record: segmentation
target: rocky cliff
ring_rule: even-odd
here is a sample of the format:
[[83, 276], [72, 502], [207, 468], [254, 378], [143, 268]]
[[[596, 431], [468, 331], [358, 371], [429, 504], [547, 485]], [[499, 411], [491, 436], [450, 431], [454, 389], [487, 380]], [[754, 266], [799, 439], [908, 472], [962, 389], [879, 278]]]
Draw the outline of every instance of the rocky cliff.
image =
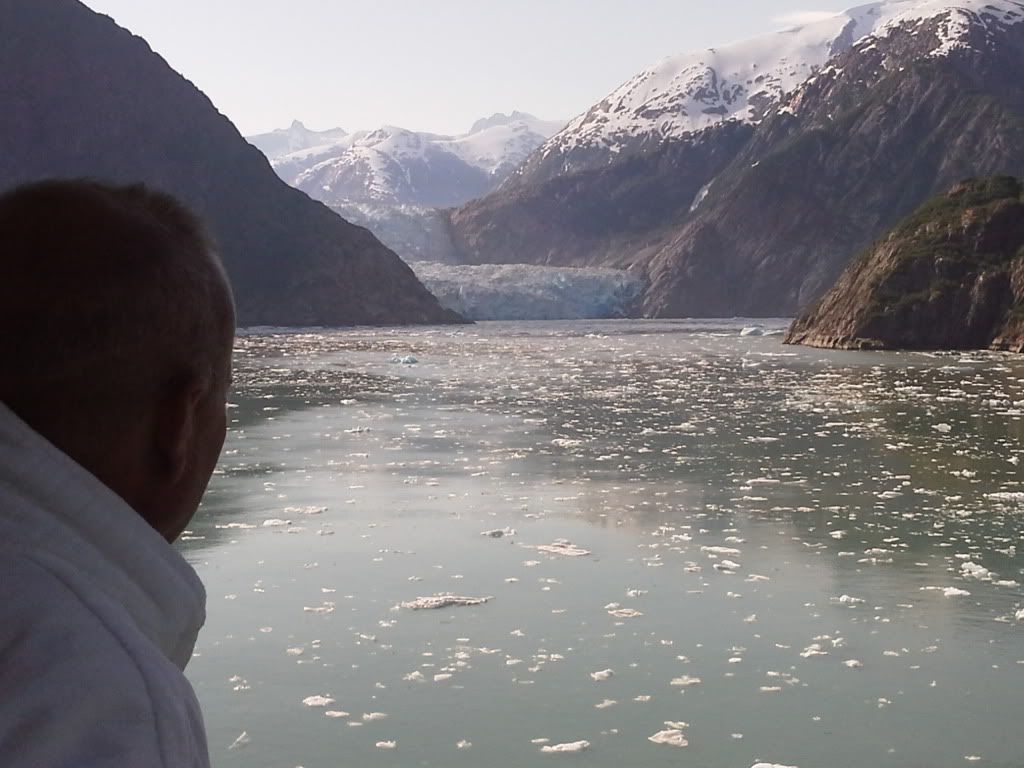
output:
[[234, 285], [241, 324], [310, 325], [433, 323], [455, 320], [418, 281], [410, 269], [368, 231], [350, 224], [326, 207], [280, 181], [267, 162], [196, 87], [172, 70], [145, 42], [75, 0], [0, 0], [0, 110], [0, 190], [37, 178], [87, 176], [122, 182], [142, 181], [167, 190], [183, 199], [209, 222]]
[[1024, 184], [1011, 177], [1000, 176], [959, 183], [947, 193], [929, 201], [851, 263], [834, 287], [816, 305], [795, 321], [787, 336], [786, 343], [849, 349], [959, 349], [994, 348], [1024, 351]]
[[[930, 197], [966, 177], [1024, 173], [1024, 5], [1015, 0], [874, 2], [840, 15], [843, 24], [818, 37], [792, 32], [809, 44], [794, 48], [769, 40], [736, 47], [759, 54], [770, 66], [739, 70], [744, 57], [716, 51], [663, 74], [658, 68], [621, 88], [550, 141], [495, 193], [462, 208], [451, 215], [452, 240], [459, 259], [472, 263], [525, 261], [557, 265], [627, 266], [649, 283], [639, 311], [647, 317], [792, 315], [808, 305], [833, 283], [852, 256]], [[795, 75], [807, 61], [810, 74], [797, 84]]]

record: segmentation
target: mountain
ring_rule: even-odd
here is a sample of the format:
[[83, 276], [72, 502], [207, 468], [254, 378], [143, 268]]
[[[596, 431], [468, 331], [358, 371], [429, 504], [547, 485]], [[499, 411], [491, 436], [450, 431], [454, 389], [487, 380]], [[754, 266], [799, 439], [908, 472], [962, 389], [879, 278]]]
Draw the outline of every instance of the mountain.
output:
[[455, 320], [418, 281], [410, 269], [368, 231], [350, 224], [326, 207], [279, 180], [265, 159], [194, 85], [175, 72], [142, 40], [76, 0], [0, 0], [0, 21], [5, 43], [0, 49], [0, 102], [3, 106], [0, 190], [39, 178], [89, 176], [125, 183], [142, 181], [177, 195], [206, 219], [220, 245], [221, 254], [235, 290], [240, 325], [272, 325], [435, 323]]
[[259, 149], [269, 158], [274, 158], [294, 152], [320, 146], [327, 145], [345, 139], [348, 135], [343, 129], [337, 128], [320, 131], [309, 130], [301, 121], [295, 120], [287, 129], [276, 129], [268, 133], [260, 134], [247, 137], [248, 141]]
[[974, 349], [991, 347], [1024, 352], [1024, 184], [1010, 176], [970, 180], [957, 185], [947, 193], [931, 200], [850, 264], [836, 285], [811, 309], [794, 322], [785, 342], [846, 349]]
[[852, 255], [930, 196], [969, 176], [1024, 173], [1024, 2], [1017, 0], [901, 0], [864, 5], [826, 20], [708, 52], [672, 58], [626, 83], [539, 148], [497, 191], [452, 213], [451, 229], [456, 259], [469, 263], [532, 262], [555, 265], [620, 266], [645, 276], [649, 284], [640, 309], [645, 316], [792, 315], [827, 290]]
[[[563, 126], [564, 122], [540, 120], [526, 113], [514, 112], [509, 115], [499, 114], [477, 121], [469, 133], [456, 136], [439, 135], [390, 126], [329, 139], [324, 135], [293, 128], [250, 138], [251, 142], [265, 151], [279, 175], [290, 184], [329, 204], [350, 205], [446, 207], [460, 205], [492, 190], [550, 136]], [[303, 144], [290, 151], [274, 151], [289, 144]]]

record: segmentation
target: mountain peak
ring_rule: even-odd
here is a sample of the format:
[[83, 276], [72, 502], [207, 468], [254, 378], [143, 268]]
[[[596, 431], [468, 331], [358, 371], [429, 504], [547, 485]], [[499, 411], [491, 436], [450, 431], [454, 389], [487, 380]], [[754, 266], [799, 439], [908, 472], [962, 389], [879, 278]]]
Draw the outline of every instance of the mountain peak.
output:
[[469, 133], [473, 134], [493, 127], [507, 125], [517, 122], [536, 122], [537, 118], [531, 114], [515, 110], [509, 114], [501, 113], [495, 113], [488, 117], [477, 120], [472, 126]]
[[564, 131], [552, 138], [541, 152], [561, 155], [580, 148], [616, 148], [616, 152], [647, 139], [681, 139], [719, 123], [733, 121], [757, 124], [793, 90], [819, 72], [832, 57], [858, 44], [867, 46], [900, 30], [924, 30], [935, 37], [930, 56], [943, 56], [968, 46], [972, 29], [996, 29], [1024, 22], [1024, 3], [1019, 0], [880, 0], [829, 16], [807, 15], [802, 24], [777, 32], [723, 46], [668, 57], [629, 80], [585, 113], [572, 120]]

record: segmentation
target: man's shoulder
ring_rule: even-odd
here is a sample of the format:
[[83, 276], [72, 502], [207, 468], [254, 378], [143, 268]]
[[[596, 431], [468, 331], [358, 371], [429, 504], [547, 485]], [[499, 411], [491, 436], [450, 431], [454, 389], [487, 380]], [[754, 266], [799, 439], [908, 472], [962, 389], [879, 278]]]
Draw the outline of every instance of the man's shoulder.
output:
[[0, 547], [0, 690], [18, 694], [0, 697], [0, 749], [39, 750], [39, 765], [58, 765], [60, 754], [77, 755], [80, 748], [132, 757], [125, 764], [162, 764], [171, 739], [202, 740], [202, 733], [194, 734], [198, 712], [191, 689], [181, 672], [154, 647], [102, 594], [92, 594], [87, 578], [71, 584], [73, 575], [34, 553]]

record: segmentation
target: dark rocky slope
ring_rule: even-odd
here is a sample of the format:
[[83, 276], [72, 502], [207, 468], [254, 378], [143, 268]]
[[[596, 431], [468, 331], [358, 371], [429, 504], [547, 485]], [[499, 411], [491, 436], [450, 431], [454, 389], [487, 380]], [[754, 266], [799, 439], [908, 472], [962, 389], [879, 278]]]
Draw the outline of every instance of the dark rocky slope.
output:
[[857, 47], [834, 60], [834, 66], [798, 90], [783, 110], [766, 120], [727, 170], [714, 181], [707, 199], [690, 219], [646, 261], [652, 285], [645, 299], [644, 313], [653, 316], [698, 315], [789, 315], [806, 307], [832, 285], [851, 257], [930, 197], [944, 191], [963, 178], [1001, 174], [1024, 176], [1024, 26], [1010, 27], [994, 40], [980, 39], [941, 58], [927, 54], [937, 46], [937, 33], [926, 25]]
[[356, 226], [279, 180], [260, 151], [248, 144], [233, 126], [194, 85], [173, 71], [145, 42], [75, 0], [0, 0], [0, 112], [0, 190], [37, 178], [88, 176], [122, 182], [144, 181], [181, 197], [210, 222], [235, 289], [241, 324], [310, 325], [433, 323], [455, 320], [418, 281], [410, 269], [368, 231]]
[[856, 259], [819, 303], [794, 322], [785, 342], [848, 349], [959, 349], [994, 348], [1024, 351], [1024, 186], [1014, 178], [1001, 176], [963, 182], [943, 196], [932, 199]]
[[[466, 263], [510, 263], [525, 262], [557, 266], [600, 266], [627, 267], [641, 263], [636, 254], [665, 237], [686, 220], [701, 188], [723, 171], [749, 139], [753, 130], [748, 124], [728, 123], [667, 144], [648, 142], [621, 161], [592, 168], [577, 161], [585, 169], [568, 175], [555, 175], [547, 165], [530, 160], [523, 172], [510, 177], [497, 192], [451, 213], [451, 235], [456, 259]], [[536, 164], [536, 174], [525, 172]]]
[[851, 257], [927, 199], [966, 177], [1000, 174], [1024, 175], [1024, 24], [975, 23], [964, 42], [941, 54], [945, 18], [937, 18], [864, 41], [839, 55], [756, 126], [724, 124], [683, 140], [677, 138], [593, 170], [552, 177], [551, 165], [533, 161], [494, 194], [452, 213], [452, 235], [457, 256], [472, 263], [523, 261], [549, 264], [627, 266], [649, 279], [640, 312], [649, 317], [791, 315], [810, 304], [831, 286]]

